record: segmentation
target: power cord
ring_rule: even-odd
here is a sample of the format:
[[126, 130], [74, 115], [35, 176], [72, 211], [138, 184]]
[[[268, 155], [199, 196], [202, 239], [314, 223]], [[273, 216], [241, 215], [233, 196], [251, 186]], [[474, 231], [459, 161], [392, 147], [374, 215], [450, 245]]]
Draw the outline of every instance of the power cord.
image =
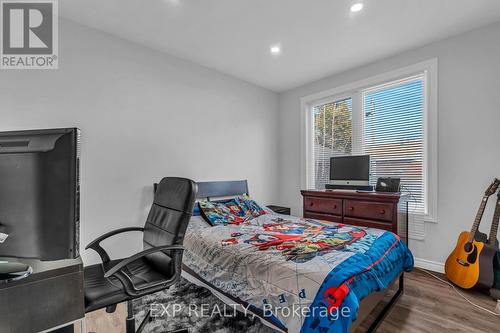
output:
[[[404, 191], [410, 195], [411, 200], [413, 200], [414, 205], [413, 209], [417, 208], [418, 202], [415, 196], [411, 190], [409, 188], [402, 184], [400, 184], [400, 188], [402, 192]], [[409, 208], [407, 220], [406, 226], [405, 226], [407, 231], [408, 231], [409, 234], [409, 226], [410, 212], [411, 208]], [[407, 243], [408, 245], [408, 241], [407, 239]], [[408, 206], [409, 207], [409, 203]]]
[[[471, 301], [463, 294], [451, 283], [442, 279], [441, 278], [426, 270], [419, 268], [415, 268], [429, 275], [445, 284], [446, 284], [453, 288], [455, 292], [473, 306], [485, 312], [495, 316], [500, 316], [500, 313], [495, 312], [476, 304]], [[498, 306], [497, 304], [497, 308], [498, 310]]]
[[400, 187], [402, 191], [404, 191], [409, 194], [415, 205], [415, 208], [418, 204], [418, 202], [415, 196], [411, 190], [406, 186], [402, 184], [401, 183]]

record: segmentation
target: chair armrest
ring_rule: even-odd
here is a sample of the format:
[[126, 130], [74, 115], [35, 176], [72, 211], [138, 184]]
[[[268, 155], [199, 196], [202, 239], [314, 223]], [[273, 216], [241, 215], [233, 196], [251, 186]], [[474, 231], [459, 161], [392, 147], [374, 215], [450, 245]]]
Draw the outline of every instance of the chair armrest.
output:
[[86, 251], [88, 249], [92, 249], [97, 252], [100, 256], [103, 263], [106, 263], [110, 261], [110, 258], [106, 251], [100, 245], [101, 242], [106, 239], [112, 236], [122, 233], [134, 231], [139, 231], [143, 232], [145, 228], [141, 227], [125, 227], [127, 228], [122, 228], [114, 230], [102, 235], [94, 240], [85, 247]]
[[155, 247], [142, 251], [128, 258], [124, 259], [107, 271], [103, 277], [108, 278], [114, 275], [128, 265], [137, 260], [146, 256], [157, 252], [170, 250], [175, 251], [184, 251], [184, 247], [180, 245], [169, 245], [163, 246]]

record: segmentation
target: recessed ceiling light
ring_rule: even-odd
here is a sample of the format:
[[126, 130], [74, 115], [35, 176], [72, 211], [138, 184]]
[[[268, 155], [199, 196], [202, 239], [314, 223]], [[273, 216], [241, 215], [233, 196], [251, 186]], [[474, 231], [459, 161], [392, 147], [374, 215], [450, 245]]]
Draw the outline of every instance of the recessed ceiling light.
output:
[[176, 6], [180, 4], [180, 0], [164, 0], [171, 5]]
[[272, 45], [270, 48], [270, 50], [271, 54], [276, 55], [282, 54], [281, 53], [281, 47], [278, 45]]
[[352, 13], [353, 12], [358, 12], [362, 10], [364, 6], [362, 3], [356, 3], [352, 5], [350, 9]]

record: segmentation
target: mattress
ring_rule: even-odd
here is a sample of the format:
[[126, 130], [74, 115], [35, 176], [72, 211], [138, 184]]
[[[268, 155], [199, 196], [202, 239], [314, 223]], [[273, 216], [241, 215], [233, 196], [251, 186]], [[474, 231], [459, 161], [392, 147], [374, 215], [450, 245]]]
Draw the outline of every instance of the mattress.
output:
[[387, 231], [269, 213], [238, 225], [226, 225], [210, 226], [199, 216], [192, 217], [184, 241], [185, 250], [183, 263], [193, 275], [222, 294], [230, 295], [230, 299], [250, 310], [282, 330], [290, 332], [348, 332], [352, 322], [356, 319], [360, 301], [371, 293], [383, 290], [404, 271], [410, 271], [413, 267], [413, 257], [404, 243], [397, 235]]

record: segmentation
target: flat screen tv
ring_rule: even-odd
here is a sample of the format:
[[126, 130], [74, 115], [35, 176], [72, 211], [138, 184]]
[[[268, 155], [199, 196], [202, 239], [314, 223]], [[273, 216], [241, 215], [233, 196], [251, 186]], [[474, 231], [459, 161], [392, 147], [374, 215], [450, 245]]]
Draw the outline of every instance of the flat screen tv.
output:
[[350, 156], [332, 157], [330, 160], [330, 180], [333, 185], [345, 185], [364, 186], [369, 185], [370, 167], [370, 155], [362, 155], [360, 156]]
[[61, 129], [35, 130], [8, 132], [0, 132], [0, 232], [8, 234], [6, 240], [0, 244], [0, 257], [31, 258], [46, 260], [71, 259], [79, 256], [79, 225], [80, 219], [79, 208], [79, 130], [75, 128]]

